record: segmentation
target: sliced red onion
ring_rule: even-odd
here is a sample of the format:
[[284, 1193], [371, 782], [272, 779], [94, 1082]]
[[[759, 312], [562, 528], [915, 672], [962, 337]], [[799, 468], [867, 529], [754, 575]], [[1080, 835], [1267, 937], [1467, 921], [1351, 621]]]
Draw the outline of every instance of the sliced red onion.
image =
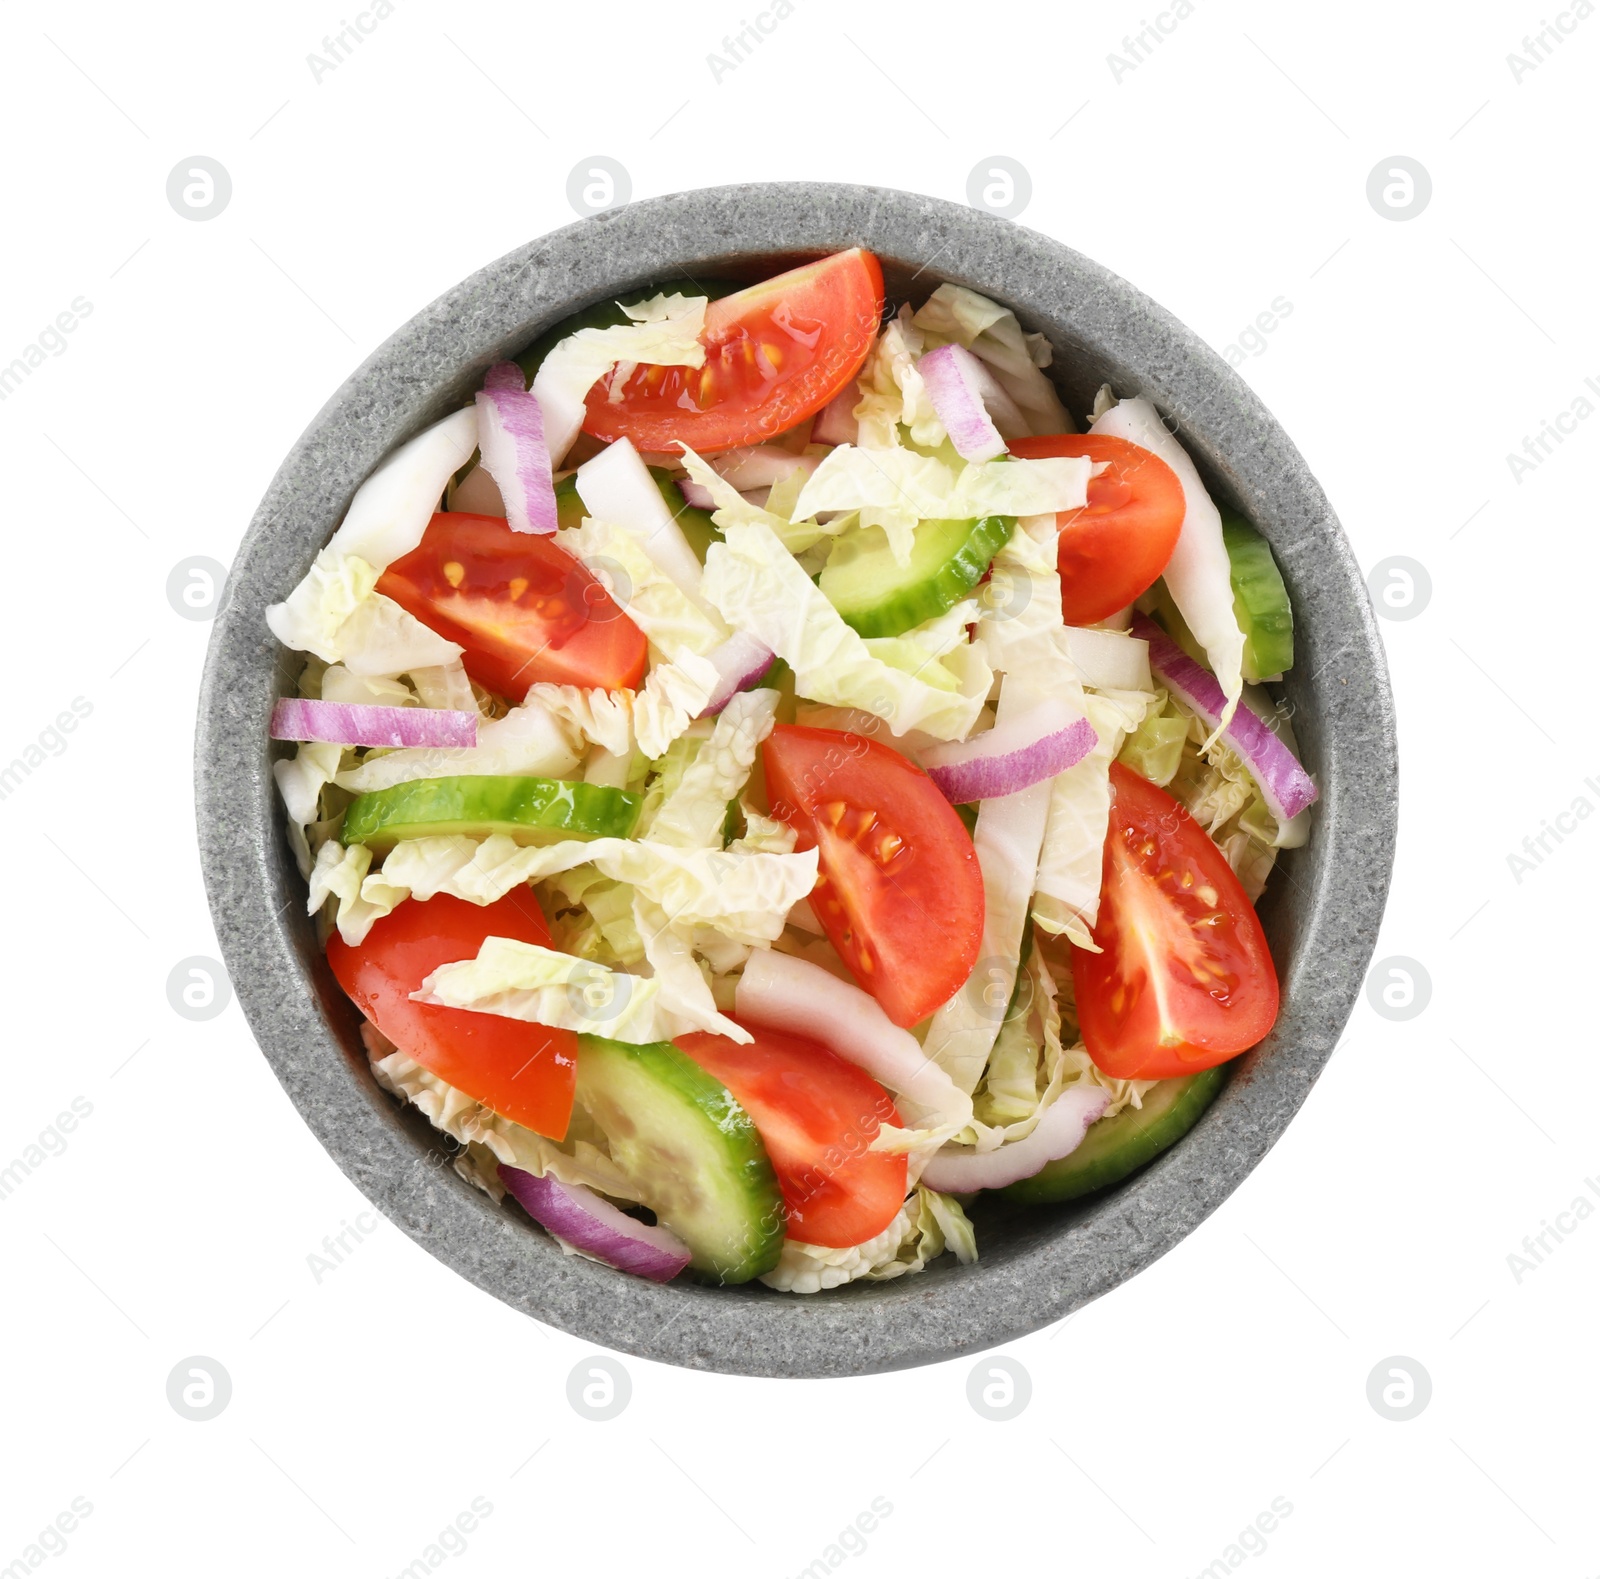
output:
[[1097, 1085], [1079, 1085], [1063, 1091], [1043, 1113], [1028, 1137], [983, 1153], [945, 1149], [934, 1154], [921, 1173], [920, 1184], [945, 1193], [964, 1193], [984, 1189], [997, 1189], [1034, 1175], [1049, 1163], [1071, 1154], [1083, 1140], [1090, 1124], [1100, 1117], [1109, 1103], [1110, 1093]]
[[953, 342], [922, 355], [917, 365], [935, 410], [957, 452], [968, 462], [984, 462], [1006, 453], [1007, 445], [984, 403], [981, 385], [982, 365], [967, 349]]
[[859, 437], [859, 424], [853, 414], [854, 408], [862, 399], [857, 382], [853, 380], [815, 416], [811, 432], [811, 441], [820, 444], [856, 444]]
[[765, 674], [774, 661], [775, 654], [756, 639], [741, 631], [736, 631], [729, 639], [711, 652], [707, 657], [719, 673], [719, 682], [700, 717], [708, 717], [720, 713], [735, 695], [751, 686]]
[[560, 1240], [614, 1268], [657, 1282], [668, 1282], [688, 1265], [692, 1252], [666, 1228], [645, 1225], [632, 1218], [585, 1186], [563, 1183], [548, 1175], [541, 1176], [500, 1164], [499, 1177], [526, 1212]]
[[504, 502], [509, 526], [518, 532], [554, 534], [558, 524], [550, 456], [545, 441], [542, 411], [535, 396], [526, 388], [522, 371], [515, 363], [507, 362], [491, 366], [476, 397], [481, 464], [493, 479]]
[[1066, 701], [1052, 697], [968, 741], [937, 745], [919, 753], [918, 759], [945, 797], [957, 805], [1015, 794], [1071, 768], [1093, 749], [1099, 737], [1091, 724]]
[[[1281, 821], [1287, 822], [1318, 799], [1319, 791], [1287, 745], [1259, 714], [1247, 705], [1239, 705], [1220, 737], [1237, 753], [1258, 783], [1269, 810]], [[1132, 633], [1148, 642], [1151, 674], [1215, 730], [1219, 724], [1227, 702], [1217, 678], [1187, 655], [1146, 615], [1135, 613]]]
[[464, 711], [332, 702], [299, 698], [280, 698], [275, 705], [270, 723], [270, 737], [277, 740], [322, 742], [355, 747], [470, 747], [478, 745], [478, 714]]
[[731, 449], [709, 458], [709, 463], [718, 475], [742, 493], [761, 488], [769, 488], [799, 468], [809, 475], [817, 469], [820, 457], [813, 455], [797, 454], [774, 445], [757, 445]]

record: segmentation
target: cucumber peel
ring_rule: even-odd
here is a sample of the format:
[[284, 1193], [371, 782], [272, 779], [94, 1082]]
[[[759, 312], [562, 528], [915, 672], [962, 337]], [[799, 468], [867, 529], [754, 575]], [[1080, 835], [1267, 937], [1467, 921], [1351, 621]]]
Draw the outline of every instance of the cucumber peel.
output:
[[579, 1036], [576, 1100], [605, 1135], [612, 1161], [622, 1169], [661, 1225], [679, 1237], [692, 1252], [691, 1269], [705, 1280], [727, 1284], [744, 1283], [776, 1266], [784, 1238], [786, 1218], [783, 1200], [768, 1154], [752, 1120], [729, 1090], [671, 1043], [627, 1044], [591, 1035]]
[[1007, 1199], [1028, 1205], [1072, 1200], [1117, 1183], [1175, 1144], [1199, 1119], [1225, 1082], [1226, 1065], [1218, 1065], [1194, 1075], [1161, 1081], [1144, 1094], [1142, 1108], [1127, 1107], [1113, 1117], [1093, 1122], [1080, 1146], [1065, 1157], [1046, 1165], [1040, 1172], [1000, 1191]]
[[1229, 557], [1236, 618], [1245, 638], [1242, 665], [1244, 679], [1252, 684], [1287, 671], [1293, 664], [1293, 614], [1285, 585], [1266, 540], [1238, 516], [1226, 512], [1222, 516], [1223, 538]]
[[631, 837], [638, 820], [642, 796], [608, 786], [530, 776], [482, 775], [413, 780], [356, 797], [345, 812], [343, 843], [364, 845], [381, 853], [403, 839], [462, 834], [479, 839], [504, 833], [520, 844], [539, 844], [574, 838]]
[[895, 637], [949, 611], [980, 582], [994, 556], [1015, 530], [1015, 517], [989, 516], [973, 520], [926, 520], [918, 522], [909, 564], [896, 563], [886, 533], [878, 526], [851, 528], [836, 539], [817, 583], [844, 621], [865, 638]]

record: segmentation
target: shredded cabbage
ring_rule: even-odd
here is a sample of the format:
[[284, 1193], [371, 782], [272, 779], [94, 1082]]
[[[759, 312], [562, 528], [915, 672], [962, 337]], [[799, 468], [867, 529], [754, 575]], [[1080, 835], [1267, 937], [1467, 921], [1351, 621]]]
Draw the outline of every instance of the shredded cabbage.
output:
[[[419, 696], [402, 680], [385, 676], [370, 676], [354, 674], [343, 664], [334, 664], [327, 667], [323, 673], [320, 686], [321, 699], [334, 703], [399, 707], [415, 705]], [[465, 710], [477, 712], [475, 701]]]
[[624, 756], [630, 754], [632, 742], [633, 693], [540, 682], [530, 687], [524, 706], [537, 701], [559, 718], [580, 737], [602, 747], [613, 755]]
[[[972, 1093], [982, 1076], [1014, 987], [1030, 900], [1034, 891], [1052, 793], [1052, 781], [1046, 779], [1015, 794], [981, 802], [973, 839], [983, 881], [985, 912], [978, 960], [968, 981], [933, 1017], [924, 1043], [928, 1056], [940, 1064], [963, 1092]], [[1033, 689], [1008, 673], [1002, 681], [997, 716], [1001, 720], [1034, 700]]]
[[635, 891], [634, 918], [659, 991], [659, 1008], [664, 1034], [656, 1039], [667, 1039], [691, 1031], [704, 1031], [725, 1036], [738, 1043], [753, 1042], [752, 1034], [719, 1012], [708, 981], [692, 956], [689, 938], [671, 923], [666, 912], [658, 903]]
[[689, 847], [719, 847], [729, 801], [739, 797], [748, 780], [761, 744], [771, 732], [779, 699], [777, 691], [764, 689], [735, 694], [718, 718], [712, 734], [685, 769], [676, 785], [666, 794], [647, 831], [652, 842]]
[[[1309, 807], [1291, 820], [1281, 821], [1268, 808], [1258, 784], [1243, 761], [1223, 741], [1210, 739], [1205, 722], [1169, 694], [1163, 703], [1163, 715], [1174, 733], [1181, 724], [1176, 763], [1164, 787], [1189, 810], [1221, 849], [1252, 902], [1261, 895], [1279, 849], [1299, 847], [1309, 837]], [[1257, 687], [1246, 687], [1242, 702], [1270, 719], [1291, 750], [1296, 750], [1287, 717], [1275, 714], [1269, 697]], [[1135, 742], [1131, 741], [1123, 749], [1124, 761]]]
[[759, 525], [768, 528], [791, 553], [803, 552], [843, 528], [845, 522], [835, 522], [825, 528], [812, 520], [798, 519], [752, 504], [692, 449], [683, 445], [683, 464], [691, 479], [707, 490], [713, 501], [712, 521], [725, 532], [732, 525]]
[[357, 489], [340, 525], [322, 552], [333, 561], [356, 555], [380, 572], [418, 546], [452, 476], [469, 462], [478, 442], [476, 408], [470, 405], [438, 421], [390, 454]]
[[731, 625], [750, 634], [784, 659], [794, 672], [797, 690], [820, 703], [861, 708], [888, 721], [896, 734], [919, 728], [942, 741], [964, 739], [982, 707], [993, 678], [979, 651], [968, 647], [960, 674], [961, 692], [951, 693], [875, 658], [861, 637], [850, 628], [768, 527], [757, 523], [729, 523], [724, 542], [709, 549], [703, 590]]
[[1096, 745], [1085, 757], [1051, 781], [1048, 812], [1032, 902], [1033, 920], [1048, 932], [1067, 935], [1076, 946], [1096, 951], [1090, 932], [1097, 918], [1103, 871], [1103, 854], [1110, 813], [1109, 768], [1129, 730], [1138, 727], [1148, 700], [1143, 692], [1087, 693], [1084, 699], [1086, 714], [1097, 735]]
[[336, 555], [326, 548], [320, 552], [309, 571], [284, 602], [267, 607], [265, 619], [274, 636], [287, 647], [316, 654], [330, 664], [339, 662], [344, 654], [337, 634], [361, 602], [372, 595], [380, 572], [359, 555]]
[[1053, 361], [1049, 341], [1041, 334], [1024, 334], [1014, 314], [968, 288], [944, 283], [912, 317], [913, 326], [922, 331], [929, 346], [953, 342], [961, 344], [989, 366], [996, 379], [1019, 407], [1033, 434], [1048, 434], [1072, 431], [1072, 425], [1050, 380], [1041, 371]]
[[814, 1293], [861, 1279], [879, 1281], [918, 1271], [949, 1248], [964, 1265], [977, 1260], [976, 1240], [971, 1224], [955, 1198], [918, 1186], [886, 1229], [866, 1243], [841, 1249], [811, 1245], [790, 1238], [784, 1242], [777, 1265], [760, 1280], [781, 1292]]
[[362, 941], [373, 920], [390, 912], [410, 894], [423, 901], [444, 892], [480, 905], [490, 904], [519, 885], [590, 863], [608, 878], [633, 885], [660, 905], [676, 927], [713, 927], [733, 941], [749, 945], [769, 943], [781, 934], [788, 911], [814, 888], [818, 870], [816, 850], [781, 854], [770, 851], [693, 849], [622, 839], [569, 840], [538, 847], [519, 846], [505, 834], [478, 841], [461, 834], [399, 841], [387, 855], [381, 872], [369, 873], [371, 854], [364, 846], [325, 845], [317, 859], [325, 875], [314, 888], [308, 910], [314, 914], [331, 893], [341, 898], [340, 933], [352, 946]]
[[618, 971], [535, 944], [491, 935], [483, 941], [475, 958], [441, 965], [428, 975], [411, 999], [422, 1003], [476, 1011], [631, 1043], [663, 1041], [657, 1001], [660, 981]]
[[354, 673], [395, 676], [412, 668], [446, 664], [461, 655], [460, 647], [439, 637], [398, 606], [373, 591], [381, 570], [418, 545], [452, 474], [468, 461], [476, 444], [476, 414], [470, 406], [433, 425], [391, 454], [356, 491], [342, 523], [287, 599], [266, 609], [267, 626], [286, 646], [314, 653], [332, 664], [344, 659]]
[[1048, 698], [1063, 699], [1082, 711], [1083, 692], [1062, 614], [1054, 516], [1025, 516], [996, 555], [983, 593], [987, 610], [978, 628], [990, 662], [1013, 680], [1013, 703], [1022, 704], [1024, 690], [1036, 701]]
[[639, 1191], [604, 1151], [581, 1139], [570, 1141], [568, 1150], [486, 1108], [417, 1064], [403, 1052], [393, 1051], [371, 1059], [374, 1075], [384, 1088], [416, 1106], [432, 1124], [466, 1147], [483, 1147], [496, 1161], [539, 1176], [549, 1175], [564, 1183], [581, 1185], [608, 1196], [631, 1202], [639, 1199]]
[[1143, 1093], [1155, 1082], [1119, 1080], [1102, 1073], [1081, 1043], [1071, 1048], [1063, 1046], [1063, 1024], [1055, 980], [1041, 947], [1034, 947], [1029, 954], [982, 1084], [974, 1095], [975, 1127], [956, 1140], [982, 1151], [1025, 1139], [1064, 1091], [1088, 1083], [1107, 1091], [1109, 1102], [1102, 1116], [1110, 1116], [1130, 1104], [1138, 1106]]
[[909, 304], [903, 304], [895, 318], [883, 329], [857, 378], [862, 397], [852, 412], [858, 423], [858, 445], [873, 449], [895, 448], [900, 444], [899, 427], [905, 426], [913, 444], [934, 449], [945, 441], [946, 431], [934, 408], [916, 364], [925, 349], [924, 334], [914, 325]]
[[539, 698], [531, 694], [526, 702], [498, 719], [480, 720], [477, 747], [421, 747], [386, 750], [370, 755], [358, 765], [337, 774], [338, 786], [356, 793], [366, 793], [421, 779], [452, 776], [529, 775], [560, 779], [571, 776], [581, 760], [582, 741], [577, 732]]
[[872, 449], [840, 444], [822, 461], [802, 490], [795, 509], [804, 516], [820, 511], [876, 509], [894, 520], [969, 519], [992, 515], [1029, 516], [1082, 507], [1094, 463], [1080, 456], [1032, 460], [1008, 458], [963, 465], [907, 449]]
[[542, 407], [546, 443], [553, 464], [560, 464], [581, 428], [586, 409], [586, 397], [596, 381], [618, 362], [701, 367], [706, 353], [701, 342], [707, 298], [659, 294], [642, 304], [622, 307], [631, 322], [606, 328], [581, 328], [557, 343], [542, 362], [530, 388]]
[[745, 825], [745, 832], [728, 846], [729, 851], [757, 852], [786, 854], [793, 851], [798, 836], [795, 828], [788, 824], [771, 818], [755, 810], [748, 802], [743, 802], [740, 809]]
[[634, 731], [639, 748], [648, 758], [656, 758], [704, 712], [721, 680], [717, 669], [706, 657], [683, 650], [673, 662], [654, 664], [643, 689], [635, 695], [632, 707]]
[[699, 607], [657, 563], [638, 536], [627, 529], [590, 516], [577, 527], [564, 529], [557, 538], [561, 547], [577, 556], [606, 582], [614, 598], [666, 661], [677, 661], [686, 653], [707, 656], [729, 637], [727, 627], [711, 613]]
[[1093, 423], [1092, 431], [1126, 439], [1153, 452], [1173, 469], [1184, 491], [1185, 514], [1177, 545], [1163, 573], [1163, 581], [1196, 640], [1200, 642], [1227, 700], [1216, 734], [1228, 723], [1241, 694], [1244, 639], [1235, 610], [1230, 558], [1224, 542], [1220, 516], [1188, 454], [1168, 430], [1154, 406], [1145, 399], [1123, 400]]

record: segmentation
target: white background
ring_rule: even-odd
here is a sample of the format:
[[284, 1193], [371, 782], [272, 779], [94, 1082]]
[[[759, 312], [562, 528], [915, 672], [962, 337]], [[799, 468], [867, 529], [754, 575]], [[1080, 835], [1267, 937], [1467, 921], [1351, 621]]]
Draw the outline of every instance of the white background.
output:
[[[1587, 820], [1516, 880], [1507, 857], [1600, 779], [1592, 694], [1594, 421], [1518, 482], [1505, 456], [1600, 378], [1593, 285], [1593, 109], [1600, 20], [1516, 81], [1506, 57], [1542, 19], [1534, 5], [1295, 7], [1206, 0], [1120, 82], [1106, 59], [1158, 4], [877, 7], [799, 0], [754, 57], [715, 81], [706, 57], [756, 7], [400, 3], [352, 57], [315, 81], [306, 57], [349, 13], [329, 4], [0, 7], [1, 366], [81, 295], [93, 311], [0, 408], [10, 589], [2, 759], [23, 751], [78, 696], [92, 713], [0, 807], [9, 858], [1, 1163], [21, 1154], [76, 1096], [93, 1111], [0, 1205], [5, 1364], [0, 1373], [0, 1569], [78, 1496], [93, 1506], [46, 1572], [397, 1575], [476, 1496], [493, 1506], [447, 1573], [801, 1573], [877, 1497], [893, 1506], [846, 1571], [894, 1575], [1026, 1566], [1183, 1578], [1203, 1571], [1277, 1497], [1293, 1506], [1245, 1570], [1589, 1576], [1600, 1568], [1592, 1470], [1600, 1222], [1587, 1218], [1520, 1280], [1506, 1259], [1598, 1177], [1591, 907], [1600, 827]], [[1404, 792], [1399, 867], [1378, 954], [1420, 961], [1434, 988], [1423, 1014], [1395, 1024], [1359, 1003], [1342, 1047], [1287, 1135], [1223, 1209], [1157, 1266], [1061, 1326], [1010, 1346], [1034, 1390], [1018, 1419], [986, 1421], [966, 1401], [972, 1360], [850, 1382], [782, 1383], [692, 1374], [628, 1358], [632, 1403], [607, 1424], [576, 1415], [565, 1382], [589, 1347], [533, 1324], [457, 1279], [384, 1221], [318, 1282], [307, 1258], [366, 1207], [291, 1110], [237, 1011], [195, 1024], [168, 1007], [172, 966], [216, 951], [194, 848], [188, 753], [207, 627], [168, 606], [168, 572], [195, 554], [227, 563], [279, 459], [330, 392], [390, 332], [469, 271], [570, 218], [568, 172], [596, 153], [622, 161], [637, 197], [732, 180], [815, 177], [880, 183], [962, 201], [975, 164], [1005, 153], [1033, 177], [1024, 220], [1127, 276], [1222, 350], [1280, 295], [1293, 307], [1241, 369], [1299, 444], [1335, 502], [1364, 570], [1399, 554], [1427, 569], [1433, 595], [1417, 618], [1383, 622], [1400, 708]], [[227, 167], [232, 203], [204, 224], [180, 218], [164, 196], [169, 170], [200, 153]], [[1434, 185], [1426, 211], [1397, 223], [1370, 206], [1368, 172], [1396, 153], [1421, 161]], [[228, 1408], [201, 1424], [168, 1406], [168, 1372], [201, 1354], [232, 1376]], [[1429, 1407], [1400, 1424], [1368, 1404], [1368, 1373], [1399, 1354], [1432, 1376]]]

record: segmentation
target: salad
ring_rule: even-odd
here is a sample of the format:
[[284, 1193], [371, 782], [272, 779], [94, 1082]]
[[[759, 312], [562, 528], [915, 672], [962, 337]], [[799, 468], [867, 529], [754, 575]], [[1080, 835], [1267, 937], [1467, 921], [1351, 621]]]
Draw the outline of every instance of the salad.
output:
[[448, 1136], [456, 1170], [499, 1202], [508, 1194], [569, 1251], [649, 1279], [753, 1280], [796, 1294], [916, 1272], [941, 1254], [977, 1258], [971, 1203], [986, 1190], [1026, 1203], [1069, 1200], [1120, 1181], [1182, 1136], [1277, 1016], [1279, 985], [1255, 907], [1280, 850], [1304, 842], [1316, 787], [1300, 765], [1289, 719], [1262, 687], [1291, 666], [1294, 619], [1266, 541], [1209, 497], [1196, 468], [1149, 401], [1102, 388], [1079, 433], [1047, 374], [1053, 351], [1002, 305], [952, 283], [887, 307], [878, 259], [854, 248], [747, 286], [711, 281], [599, 303], [488, 372], [474, 400], [396, 449], [364, 483], [304, 579], [266, 619], [304, 664], [270, 731], [296, 748], [273, 766], [332, 972], [359, 1012], [375, 1079]]

